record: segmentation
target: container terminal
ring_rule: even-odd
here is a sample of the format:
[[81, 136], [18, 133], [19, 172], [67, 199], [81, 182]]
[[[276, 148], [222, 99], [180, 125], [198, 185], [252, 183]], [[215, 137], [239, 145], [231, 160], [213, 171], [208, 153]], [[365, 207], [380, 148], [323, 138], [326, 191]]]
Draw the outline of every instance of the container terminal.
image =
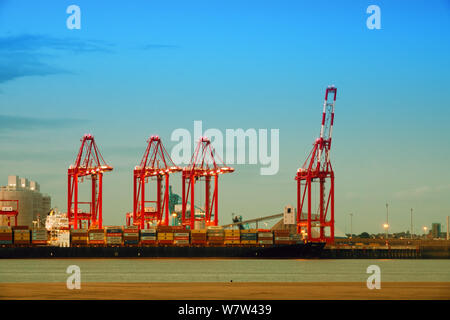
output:
[[[89, 134], [84, 135], [74, 164], [69, 167], [67, 173], [67, 213], [52, 209], [45, 220], [45, 227], [39, 221], [31, 227], [20, 224], [24, 193], [16, 192], [17, 197], [0, 197], [0, 258], [53, 257], [176, 257], [299, 258], [336, 257], [345, 256], [335, 243], [334, 230], [334, 174], [330, 159], [330, 155], [337, 88], [329, 86], [325, 92], [321, 121], [320, 134], [302, 167], [295, 174], [297, 189], [297, 208], [286, 206], [283, 215], [283, 225], [282, 229], [244, 229], [244, 223], [236, 220], [230, 225], [219, 226], [219, 175], [233, 173], [235, 169], [228, 166], [217, 156], [210, 140], [206, 137], [200, 138], [188, 166], [182, 168], [174, 164], [163, 145], [160, 137], [156, 135], [150, 137], [141, 162], [133, 170], [133, 211], [125, 214], [125, 226], [103, 226], [103, 174], [113, 171], [113, 167], [107, 164], [103, 158], [93, 136]], [[177, 173], [181, 173], [182, 191], [181, 197], [171, 192], [170, 178]], [[421, 257], [417, 248], [409, 247], [404, 250], [388, 250], [390, 256], [394, 252], [400, 257]], [[90, 181], [90, 198], [87, 202], [80, 199], [79, 187], [85, 181]], [[49, 206], [49, 197], [40, 195], [38, 183], [33, 182], [33, 196], [41, 199], [42, 206]], [[198, 206], [196, 200], [200, 191], [204, 202]], [[320, 195], [314, 205], [312, 195], [316, 190]], [[26, 187], [28, 182], [21, 179], [20, 183]], [[325, 244], [329, 249], [323, 255]], [[148, 192], [153, 191], [153, 199]], [[16, 184], [20, 181], [15, 177]]]

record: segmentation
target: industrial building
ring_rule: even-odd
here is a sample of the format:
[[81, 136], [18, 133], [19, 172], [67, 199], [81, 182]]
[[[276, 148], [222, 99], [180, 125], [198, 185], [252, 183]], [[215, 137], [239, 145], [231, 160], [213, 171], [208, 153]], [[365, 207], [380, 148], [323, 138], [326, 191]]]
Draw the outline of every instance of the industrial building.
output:
[[[27, 178], [21, 178], [15, 175], [8, 176], [8, 185], [0, 187], [0, 212], [5, 213], [9, 211], [18, 211], [17, 220], [17, 225], [29, 226], [33, 226], [33, 221], [38, 219], [39, 216], [43, 223], [43, 221], [51, 209], [51, 199], [49, 195], [42, 194], [40, 191], [40, 186], [37, 182], [28, 180]], [[6, 214], [2, 214], [0, 216], [0, 225], [8, 225], [8, 219]], [[10, 222], [11, 224], [15, 224], [13, 216]]]
[[431, 233], [433, 238], [440, 238], [441, 236], [441, 224], [439, 223], [432, 223], [432, 228]]

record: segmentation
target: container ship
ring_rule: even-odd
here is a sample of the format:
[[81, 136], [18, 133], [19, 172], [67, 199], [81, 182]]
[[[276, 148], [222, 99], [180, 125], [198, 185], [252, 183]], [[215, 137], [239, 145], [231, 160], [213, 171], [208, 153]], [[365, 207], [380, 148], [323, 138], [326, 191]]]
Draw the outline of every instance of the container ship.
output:
[[325, 243], [307, 242], [286, 230], [249, 229], [243, 230], [210, 226], [206, 229], [190, 230], [184, 226], [162, 226], [140, 229], [136, 226], [112, 226], [101, 229], [60, 229], [32, 228], [25, 226], [6, 227], [2, 226], [0, 230], [0, 258], [4, 259], [11, 258], [319, 258]]

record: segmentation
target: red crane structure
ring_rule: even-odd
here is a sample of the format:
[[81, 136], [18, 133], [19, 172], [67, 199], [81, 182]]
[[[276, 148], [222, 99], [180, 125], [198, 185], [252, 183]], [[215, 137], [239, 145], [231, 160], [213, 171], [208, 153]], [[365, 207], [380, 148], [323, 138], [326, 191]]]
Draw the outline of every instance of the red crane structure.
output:
[[[321, 242], [334, 243], [334, 174], [329, 156], [331, 145], [335, 105], [337, 89], [333, 86], [329, 86], [326, 90], [323, 108], [322, 121], [320, 135], [316, 140], [311, 151], [302, 168], [298, 169], [295, 179], [297, 180], [297, 233], [306, 233], [308, 240], [314, 242]], [[317, 211], [313, 214], [312, 199], [312, 193], [313, 183], [318, 183], [319, 191], [319, 195]], [[318, 236], [312, 233], [313, 229], [318, 232]], [[327, 236], [325, 228], [329, 228], [329, 233]], [[305, 207], [308, 213], [302, 213]], [[329, 185], [328, 190], [325, 189]]]
[[[205, 220], [205, 225], [209, 225], [218, 226], [218, 179], [220, 174], [231, 173], [235, 169], [225, 165], [221, 159], [218, 165], [215, 157], [217, 156], [214, 149], [211, 144], [210, 140], [206, 137], [201, 137], [193, 154], [190, 163], [188, 167], [183, 168], [182, 177], [182, 223], [185, 225], [190, 225], [190, 229], [194, 229], [195, 220]], [[204, 207], [205, 217], [195, 218], [195, 182], [203, 180], [205, 183], [205, 198]], [[190, 216], [187, 218], [187, 205], [190, 197]], [[211, 178], [214, 177], [214, 185], [211, 198]], [[212, 221], [213, 214], [214, 216]]]
[[[168, 225], [169, 219], [169, 174], [183, 170], [175, 165], [164, 147], [159, 136], [152, 136], [147, 140], [148, 144], [140, 165], [135, 167], [134, 171], [133, 214], [132, 216], [134, 225], [138, 225], [141, 229], [145, 229], [145, 224], [149, 225], [156, 222], [157, 225]], [[145, 194], [146, 190], [145, 184], [150, 180], [156, 180], [156, 200], [146, 200]], [[130, 225], [130, 216], [128, 213], [127, 218], [127, 225]], [[150, 203], [155, 206], [146, 207]], [[162, 190], [164, 190], [164, 194], [162, 197]]]
[[7, 204], [5, 205], [0, 205], [0, 215], [2, 216], [6, 216], [8, 221], [8, 226], [11, 226], [11, 218], [14, 217], [14, 223], [16, 227], [17, 225], [17, 217], [19, 213], [19, 200], [0, 200], [0, 202], [5, 203]]
[[[73, 226], [77, 230], [83, 220], [87, 221], [89, 227], [102, 229], [102, 195], [103, 173], [114, 170], [111, 166], [107, 165], [102, 156], [98, 148], [92, 135], [86, 133], [81, 140], [81, 146], [74, 164], [69, 167], [68, 172], [68, 207], [67, 212], [69, 220], [69, 224]], [[86, 202], [79, 202], [79, 183], [84, 181], [84, 177], [90, 177], [91, 181], [91, 200]], [[89, 212], [84, 212], [81, 211], [80, 205], [89, 206]]]

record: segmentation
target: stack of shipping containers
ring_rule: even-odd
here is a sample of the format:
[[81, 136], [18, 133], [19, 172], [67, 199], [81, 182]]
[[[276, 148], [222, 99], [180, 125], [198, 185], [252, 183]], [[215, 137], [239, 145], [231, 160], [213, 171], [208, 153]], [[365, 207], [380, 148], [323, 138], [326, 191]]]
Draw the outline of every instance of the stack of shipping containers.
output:
[[120, 246], [122, 243], [122, 227], [117, 227], [119, 226], [114, 227], [110, 226], [105, 228], [106, 230], [106, 242], [107, 246]]
[[207, 244], [210, 245], [215, 246], [219, 246], [224, 244], [225, 237], [225, 233], [223, 228], [222, 227], [214, 226], [209, 226], [207, 229]]
[[291, 244], [290, 233], [290, 231], [288, 230], [275, 230], [274, 233], [274, 240], [275, 244]]
[[88, 232], [89, 240], [89, 244], [92, 245], [105, 245], [105, 233], [103, 229], [90, 229]]
[[175, 226], [171, 228], [173, 228], [174, 236], [174, 244], [178, 246], [187, 246], [189, 245], [190, 235], [189, 230], [185, 230], [187, 229], [183, 226]]
[[36, 228], [32, 229], [32, 244], [35, 245], [46, 245], [48, 241], [48, 233], [46, 229], [41, 228], [37, 229]]
[[258, 230], [258, 243], [261, 245], [272, 245], [273, 243], [273, 235], [272, 231], [263, 229], [259, 229], [261, 230]]
[[241, 239], [241, 244], [244, 244], [249, 245], [247, 244], [253, 245], [257, 244], [258, 238], [258, 230], [256, 229], [250, 229], [246, 230], [241, 230], [241, 235], [240, 233]]
[[191, 244], [196, 245], [203, 245], [203, 246], [207, 244], [207, 230], [205, 229], [194, 230], [196, 229], [192, 230], [191, 231]]
[[240, 230], [238, 229], [226, 229], [225, 232], [225, 239], [224, 244], [229, 245], [239, 245], [240, 243]]
[[69, 232], [71, 232], [71, 242], [73, 245], [80, 246], [84, 246], [88, 244], [88, 230], [86, 229], [73, 229]]
[[157, 232], [156, 228], [152, 227], [153, 228], [144, 229], [140, 230], [141, 240], [141, 244], [144, 245], [156, 245], [157, 243]]
[[124, 228], [123, 233], [123, 239], [124, 245], [129, 246], [137, 246], [139, 243], [139, 230], [138, 226], [128, 226]]
[[172, 245], [174, 241], [174, 235], [173, 230], [171, 226], [158, 226], [157, 229], [157, 235], [158, 243], [162, 245]]
[[10, 227], [6, 226], [0, 226], [0, 245], [12, 245], [13, 241], [13, 235], [12, 230]]
[[16, 227], [12, 227], [13, 231], [14, 244], [17, 245], [29, 245], [31, 241], [30, 235], [30, 231], [28, 227], [29, 226], [14, 226]]

